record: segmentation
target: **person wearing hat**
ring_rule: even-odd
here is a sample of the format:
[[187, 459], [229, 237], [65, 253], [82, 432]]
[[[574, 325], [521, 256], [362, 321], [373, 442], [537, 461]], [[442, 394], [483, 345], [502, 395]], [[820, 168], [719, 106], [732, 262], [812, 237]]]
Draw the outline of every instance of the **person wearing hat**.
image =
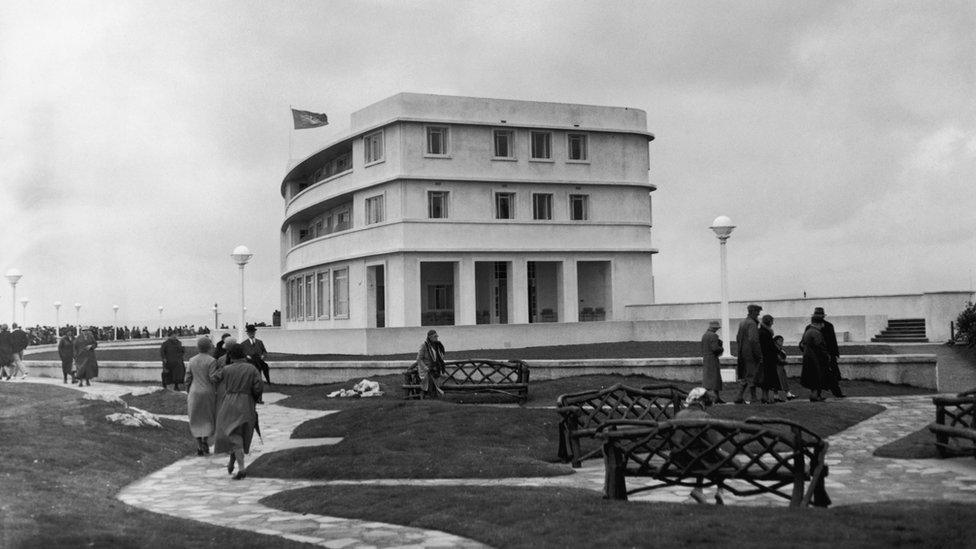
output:
[[196, 344], [198, 353], [188, 361], [186, 378], [189, 427], [192, 436], [196, 439], [198, 447], [197, 455], [201, 456], [209, 454], [209, 441], [214, 436], [217, 405], [216, 390], [210, 378], [216, 374], [216, 361], [210, 354], [213, 344], [209, 337], [203, 336], [198, 338]]
[[226, 354], [226, 347], [227, 343], [226, 340], [231, 337], [231, 334], [224, 332], [215, 347], [213, 356], [215, 359], [219, 359]]
[[825, 320], [825, 311], [823, 307], [815, 307], [813, 317], [819, 317], [823, 325], [821, 332], [825, 341], [830, 359], [828, 367], [827, 387], [836, 398], [844, 398], [845, 396], [840, 387], [839, 382], [841, 377], [838, 364], [839, 354], [839, 346], [837, 340], [835, 329], [833, 324]]
[[216, 371], [211, 375], [211, 381], [218, 384], [218, 392], [224, 394], [218, 405], [215, 421], [215, 442], [214, 453], [229, 453], [229, 459], [227, 467], [228, 474], [233, 474], [236, 466], [238, 472], [232, 479], [241, 480], [246, 477], [244, 456], [249, 453], [253, 435], [256, 431], [260, 435], [256, 405], [261, 402], [264, 388], [259, 373], [255, 367], [247, 361], [241, 344], [228, 345], [227, 353], [228, 363], [224, 368]]
[[763, 359], [756, 382], [762, 391], [761, 403], [769, 404], [774, 401], [770, 395], [771, 390], [776, 401], [785, 402], [784, 394], [777, 398], [777, 394], [784, 390], [781, 384], [778, 370], [779, 354], [779, 348], [775, 345], [773, 327], [774, 319], [772, 315], [767, 314], [762, 316], [759, 328], [759, 336]]
[[265, 362], [264, 356], [268, 353], [262, 340], [255, 338], [256, 329], [256, 325], [247, 325], [246, 330], [247, 338], [241, 343], [248, 361], [252, 363], [263, 374], [267, 384], [271, 386], [269, 365]]
[[[675, 446], [680, 449], [671, 455], [674, 462], [678, 467], [709, 465], [717, 467], [724, 463], [731, 463], [732, 458], [722, 447], [726, 441], [714, 431], [704, 429], [697, 436], [688, 431], [676, 432]], [[674, 421], [709, 419], [710, 415], [706, 410], [713, 402], [713, 393], [704, 387], [697, 387], [690, 390], [685, 401], [685, 405], [674, 417]], [[703, 490], [705, 478], [697, 477], [695, 487], [690, 494], [691, 502], [702, 504], [708, 503]], [[714, 498], [717, 505], [724, 505], [722, 484], [717, 484]]]
[[755, 382], [762, 364], [762, 352], [759, 339], [758, 324], [758, 316], [763, 307], [751, 303], [747, 308], [747, 317], [740, 322], [736, 338], [738, 355], [737, 360], [737, 375], [740, 388], [738, 395], [735, 400], [736, 404], [749, 403], [744, 398], [746, 387], [750, 389], [750, 401], [756, 401], [756, 386]]
[[822, 396], [822, 390], [830, 387], [828, 379], [830, 359], [826, 342], [822, 332], [824, 324], [823, 316], [814, 314], [811, 318], [811, 322], [804, 333], [800, 345], [803, 355], [801, 375], [801, 385], [810, 391], [809, 399], [813, 402], [821, 402], [825, 400]]
[[709, 325], [701, 340], [701, 350], [703, 363], [702, 386], [707, 390], [714, 392], [716, 396], [715, 404], [722, 404], [726, 402], [721, 397], [722, 383], [719, 358], [724, 351], [723, 342], [716, 333], [720, 328], [720, 323], [715, 320], [709, 322]]
[[444, 371], [445, 348], [439, 340], [436, 330], [431, 329], [427, 333], [427, 337], [420, 347], [416, 363], [417, 371], [420, 378], [422, 394], [427, 398], [437, 398], [444, 392], [437, 386], [436, 380]]

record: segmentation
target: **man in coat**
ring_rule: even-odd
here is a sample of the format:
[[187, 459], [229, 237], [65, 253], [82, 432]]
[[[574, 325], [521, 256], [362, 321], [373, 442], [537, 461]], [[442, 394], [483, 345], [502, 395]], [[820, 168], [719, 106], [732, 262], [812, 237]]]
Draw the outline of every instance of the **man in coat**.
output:
[[844, 398], [845, 396], [840, 387], [839, 383], [841, 376], [838, 364], [839, 354], [839, 346], [837, 340], [835, 329], [833, 324], [825, 320], [825, 311], [823, 307], [815, 307], [813, 315], [821, 318], [823, 326], [821, 332], [825, 341], [830, 359], [828, 370], [827, 387], [836, 398]]
[[703, 378], [702, 385], [706, 390], [714, 392], [716, 396], [715, 403], [721, 404], [726, 402], [721, 398], [722, 382], [719, 358], [724, 351], [723, 342], [716, 333], [720, 328], [720, 322], [712, 320], [709, 325], [701, 340], [701, 349], [703, 364]]
[[23, 364], [23, 353], [30, 343], [30, 338], [26, 332], [19, 327], [17, 323], [12, 323], [11, 341], [13, 376], [22, 379], [27, 378], [27, 372]]
[[810, 390], [810, 402], [823, 402], [822, 389], [829, 388], [830, 383], [828, 379], [830, 375], [829, 371], [830, 357], [827, 345], [822, 332], [825, 320], [819, 315], [813, 315], [800, 343], [800, 348], [803, 353], [803, 362], [801, 374], [801, 385]]
[[72, 330], [67, 329], [62, 337], [58, 340], [58, 353], [62, 363], [62, 370], [64, 382], [66, 385], [69, 374], [72, 379], [72, 383], [76, 382], [73, 368], [74, 348], [74, 336]]
[[751, 401], [756, 401], [756, 380], [762, 364], [762, 353], [759, 339], [758, 326], [758, 316], [763, 307], [751, 303], [747, 308], [747, 317], [740, 322], [736, 339], [738, 349], [737, 366], [737, 374], [740, 391], [734, 403], [739, 404], [747, 403], [744, 399], [745, 389], [749, 388]]
[[248, 361], [252, 363], [263, 374], [267, 384], [271, 386], [269, 365], [265, 362], [264, 356], [268, 353], [262, 340], [255, 338], [256, 326], [247, 324], [246, 328], [247, 338], [241, 343]]
[[175, 333], [172, 333], [161, 345], [160, 350], [160, 354], [162, 362], [162, 384], [165, 389], [168, 384], [173, 384], [174, 390], [179, 391], [184, 381], [185, 374], [184, 349]]
[[263, 389], [260, 374], [254, 366], [246, 361], [243, 348], [240, 344], [228, 345], [227, 353], [228, 361], [226, 366], [212, 374], [211, 379], [218, 384], [218, 392], [224, 394], [218, 405], [215, 427], [215, 453], [230, 453], [227, 469], [229, 474], [233, 474], [236, 465], [238, 472], [233, 478], [238, 481], [246, 477], [244, 456], [249, 452], [254, 432], [259, 432], [256, 406], [261, 400]]

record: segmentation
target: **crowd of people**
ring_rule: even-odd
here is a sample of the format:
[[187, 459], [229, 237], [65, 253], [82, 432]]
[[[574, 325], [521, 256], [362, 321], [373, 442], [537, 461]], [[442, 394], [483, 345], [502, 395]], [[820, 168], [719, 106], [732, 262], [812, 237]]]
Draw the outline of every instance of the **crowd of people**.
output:
[[[765, 404], [790, 400], [797, 397], [790, 390], [785, 368], [787, 355], [783, 347], [783, 336], [773, 334], [774, 316], [767, 314], [759, 317], [762, 307], [751, 303], [747, 308], [747, 317], [740, 322], [736, 336], [738, 393], [734, 400], [735, 404], [746, 404], [757, 401], [757, 389], [761, 390], [761, 397], [758, 401]], [[840, 387], [841, 376], [838, 365], [839, 348], [834, 327], [827, 319], [823, 307], [816, 307], [798, 345], [803, 355], [800, 385], [809, 390], [809, 400], [815, 402], [825, 402], [823, 391], [828, 390], [837, 398], [845, 397]], [[711, 321], [701, 341], [703, 364], [703, 387], [715, 394], [715, 404], [725, 403], [721, 396], [722, 386], [719, 357], [724, 353], [724, 344], [717, 334], [720, 327], [718, 321]], [[744, 400], [748, 388], [750, 401]]]
[[[163, 327], [150, 331], [147, 326], [140, 327], [136, 326], [122, 326], [118, 327], [108, 326], [81, 328], [91, 331], [93, 337], [100, 341], [117, 340], [144, 339], [157, 338], [161, 336], [166, 337], [174, 334], [181, 337], [210, 334], [210, 328], [205, 326], [185, 325]], [[53, 344], [58, 342], [60, 336], [69, 331], [78, 334], [78, 327], [69, 324], [60, 328], [60, 335], [58, 329], [52, 326], [39, 326], [27, 327], [26, 331], [31, 345]]]

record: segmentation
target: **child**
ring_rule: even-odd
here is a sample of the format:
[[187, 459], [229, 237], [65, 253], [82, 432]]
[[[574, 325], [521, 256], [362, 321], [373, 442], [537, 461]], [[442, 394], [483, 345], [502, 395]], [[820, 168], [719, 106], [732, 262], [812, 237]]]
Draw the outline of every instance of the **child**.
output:
[[784, 340], [782, 336], [778, 335], [772, 339], [778, 350], [778, 356], [777, 371], [782, 390], [777, 393], [776, 401], [781, 402], [795, 399], [796, 395], [789, 391], [788, 379], [786, 374], [785, 367], [787, 355], [783, 348]]

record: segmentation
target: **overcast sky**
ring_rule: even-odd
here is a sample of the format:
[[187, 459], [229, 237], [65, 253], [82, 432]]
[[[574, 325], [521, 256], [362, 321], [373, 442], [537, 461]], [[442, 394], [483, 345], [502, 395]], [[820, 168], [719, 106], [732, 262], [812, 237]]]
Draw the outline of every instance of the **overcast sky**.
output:
[[[658, 302], [717, 300], [719, 295], [718, 244], [708, 227], [714, 217], [725, 213], [738, 225], [729, 244], [730, 292], [733, 299], [899, 293], [972, 288], [976, 253], [976, 2], [956, 2], [524, 2], [159, 2], [0, 1], [0, 261], [0, 271], [15, 267], [24, 273], [17, 296], [30, 298], [27, 323], [54, 323], [54, 300], [65, 302], [60, 318], [74, 322], [73, 302], [81, 302], [83, 323], [112, 323], [112, 304], [120, 305], [119, 320], [155, 326], [162, 304], [164, 324], [210, 323], [214, 301], [230, 314], [237, 299], [238, 272], [228, 253], [242, 243], [256, 253], [246, 272], [250, 318], [268, 322], [279, 305], [279, 230], [284, 208], [278, 188], [289, 160], [290, 106], [329, 114], [332, 126], [294, 132], [294, 157], [304, 157], [343, 132], [352, 111], [402, 91], [636, 107], [647, 111], [654, 196], [654, 269]], [[10, 320], [10, 287], [0, 290], [0, 321]]]

